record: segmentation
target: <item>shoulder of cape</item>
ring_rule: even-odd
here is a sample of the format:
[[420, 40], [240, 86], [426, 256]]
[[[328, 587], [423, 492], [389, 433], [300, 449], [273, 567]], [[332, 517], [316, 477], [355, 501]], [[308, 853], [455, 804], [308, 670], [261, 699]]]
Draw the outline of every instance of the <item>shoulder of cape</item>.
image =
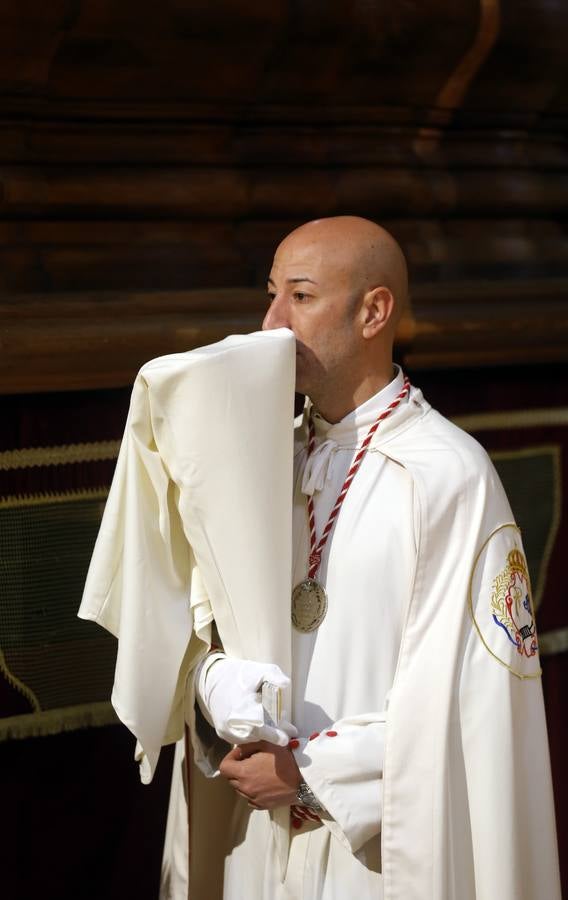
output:
[[484, 448], [472, 437], [427, 405], [423, 415], [418, 415], [404, 428], [382, 444], [378, 443], [377, 449], [406, 468], [414, 482], [420, 502], [420, 508], [430, 524], [446, 519], [454, 509], [459, 508], [463, 515], [454, 518], [452, 528], [455, 537], [461, 527], [460, 540], [474, 552], [470, 538], [476, 533], [481, 541], [499, 524], [514, 520], [509, 503], [497, 472]]
[[414, 472], [452, 485], [453, 490], [459, 484], [466, 488], [468, 483], [476, 484], [486, 476], [492, 482], [497, 478], [493, 465], [486, 451], [477, 440], [447, 419], [423, 400], [417, 391], [417, 414], [409, 419], [400, 429], [393, 430], [382, 438], [379, 434], [374, 444], [376, 448], [400, 462]]

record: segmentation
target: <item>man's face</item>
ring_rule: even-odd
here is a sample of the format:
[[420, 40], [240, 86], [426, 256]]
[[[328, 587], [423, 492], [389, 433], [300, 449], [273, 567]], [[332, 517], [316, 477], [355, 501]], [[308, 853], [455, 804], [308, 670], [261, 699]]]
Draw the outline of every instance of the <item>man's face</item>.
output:
[[340, 383], [342, 377], [357, 351], [354, 307], [357, 299], [354, 289], [352, 270], [320, 243], [288, 238], [278, 248], [268, 280], [270, 306], [263, 323], [263, 330], [288, 326], [296, 336], [296, 389], [316, 400], [323, 392], [328, 393], [335, 383]]

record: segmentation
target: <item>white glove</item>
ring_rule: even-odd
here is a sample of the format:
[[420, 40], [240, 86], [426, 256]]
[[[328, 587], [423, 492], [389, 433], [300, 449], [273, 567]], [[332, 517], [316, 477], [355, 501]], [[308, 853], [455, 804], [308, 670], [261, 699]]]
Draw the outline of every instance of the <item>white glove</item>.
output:
[[295, 727], [288, 722], [285, 713], [276, 727], [266, 724], [260, 691], [263, 682], [267, 681], [281, 688], [284, 693], [290, 687], [290, 680], [277, 665], [229, 658], [220, 653], [208, 656], [196, 673], [195, 681], [196, 695], [201, 711], [220, 737], [231, 744], [238, 744], [264, 740], [285, 747], [291, 738], [297, 734]]

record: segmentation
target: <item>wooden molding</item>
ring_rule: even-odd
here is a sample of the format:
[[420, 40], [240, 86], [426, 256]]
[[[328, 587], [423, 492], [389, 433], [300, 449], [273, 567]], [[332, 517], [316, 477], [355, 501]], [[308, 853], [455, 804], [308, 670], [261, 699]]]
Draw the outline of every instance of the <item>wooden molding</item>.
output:
[[[230, 289], [158, 292], [100, 292], [52, 295], [21, 295], [0, 301], [0, 390], [3, 394], [117, 387], [131, 384], [140, 366], [154, 356], [186, 351], [221, 339], [231, 333], [244, 333], [259, 329], [266, 307], [265, 291], [239, 287]], [[568, 281], [500, 281], [417, 284], [412, 293], [412, 305], [403, 316], [397, 338], [398, 357], [414, 369], [465, 368], [492, 365], [566, 361], [568, 357]]]
[[131, 384], [142, 363], [155, 356], [184, 351], [219, 340], [231, 333], [252, 331], [260, 327], [266, 302], [265, 292], [238, 288], [213, 291], [203, 290], [179, 292], [108, 292], [60, 295], [28, 295], [0, 302], [0, 392], [13, 393], [117, 387]]
[[481, 280], [477, 281], [417, 285], [413, 291], [413, 325], [404, 356], [406, 362], [415, 369], [467, 368], [471, 367], [560, 362], [568, 360], [568, 280], [530, 280], [512, 279], [500, 281]]

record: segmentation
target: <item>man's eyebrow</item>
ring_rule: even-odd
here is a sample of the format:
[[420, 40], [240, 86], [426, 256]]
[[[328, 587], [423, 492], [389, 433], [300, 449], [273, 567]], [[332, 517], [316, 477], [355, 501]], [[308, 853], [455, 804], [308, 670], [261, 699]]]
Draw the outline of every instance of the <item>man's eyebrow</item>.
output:
[[[317, 285], [317, 282], [307, 277], [297, 277], [295, 278], [290, 278], [286, 279], [286, 283], [297, 283], [308, 282]], [[268, 283], [274, 285], [274, 281], [269, 277], [268, 279]]]

